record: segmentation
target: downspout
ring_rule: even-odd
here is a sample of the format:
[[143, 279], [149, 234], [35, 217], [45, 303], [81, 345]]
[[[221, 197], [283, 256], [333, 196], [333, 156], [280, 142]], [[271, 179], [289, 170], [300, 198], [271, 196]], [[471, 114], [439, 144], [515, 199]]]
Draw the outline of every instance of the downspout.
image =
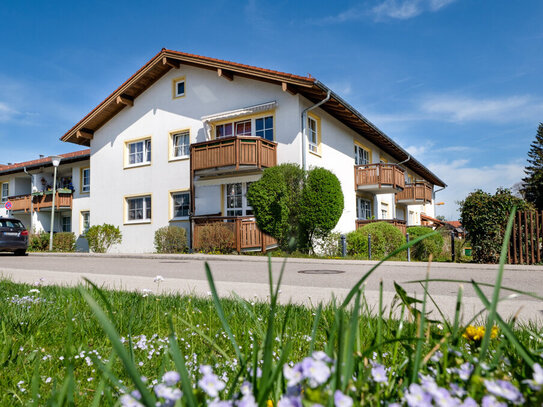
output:
[[23, 167], [24, 172], [31, 178], [31, 185], [30, 204], [30, 218], [29, 233], [32, 234], [33, 232], [33, 227], [32, 229], [33, 221], [33, 194], [32, 196], [33, 188], [33, 176], [27, 172], [26, 167], [27, 166]]
[[325, 103], [330, 99], [332, 91], [328, 90], [326, 98], [314, 105], [307, 108], [302, 111], [301, 119], [302, 123], [301, 122], [302, 128], [302, 140], [301, 144], [302, 154], [302, 168], [307, 171], [306, 146], [306, 141], [307, 137], [306, 133], [307, 113], [312, 110], [315, 109]]

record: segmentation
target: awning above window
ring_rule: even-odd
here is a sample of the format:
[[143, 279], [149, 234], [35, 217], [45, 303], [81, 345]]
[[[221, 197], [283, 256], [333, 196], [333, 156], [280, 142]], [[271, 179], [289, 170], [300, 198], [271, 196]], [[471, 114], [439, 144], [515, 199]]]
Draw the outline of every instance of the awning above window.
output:
[[272, 101], [265, 103], [251, 106], [229, 111], [223, 112], [218, 113], [210, 115], [202, 116], [201, 119], [204, 122], [212, 123], [217, 121], [221, 121], [258, 113], [267, 111], [275, 109], [277, 105], [277, 101]]

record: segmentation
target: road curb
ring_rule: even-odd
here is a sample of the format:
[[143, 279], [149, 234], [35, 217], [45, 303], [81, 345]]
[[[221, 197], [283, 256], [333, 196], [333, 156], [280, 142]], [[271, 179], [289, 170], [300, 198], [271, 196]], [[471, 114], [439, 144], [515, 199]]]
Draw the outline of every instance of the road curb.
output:
[[[231, 255], [187, 254], [167, 254], [145, 253], [140, 254], [124, 253], [47, 253], [31, 252], [28, 256], [37, 257], [96, 258], [135, 259], [154, 259], [208, 261], [237, 261], [261, 263], [267, 263], [268, 257], [261, 256]], [[351, 265], [372, 266], [377, 264], [377, 261], [363, 260], [321, 259], [303, 258], [293, 258], [271, 257], [273, 264], [279, 264], [286, 260], [290, 263], [305, 263], [339, 265]], [[483, 270], [497, 270], [498, 266], [494, 264], [450, 263], [438, 263], [440, 267], [460, 269]], [[543, 272], [543, 266], [513, 265], [506, 265], [506, 270], [514, 271], [519, 270], [539, 272]], [[418, 268], [428, 263], [424, 262], [414, 262], [388, 261], [387, 264], [399, 267]]]

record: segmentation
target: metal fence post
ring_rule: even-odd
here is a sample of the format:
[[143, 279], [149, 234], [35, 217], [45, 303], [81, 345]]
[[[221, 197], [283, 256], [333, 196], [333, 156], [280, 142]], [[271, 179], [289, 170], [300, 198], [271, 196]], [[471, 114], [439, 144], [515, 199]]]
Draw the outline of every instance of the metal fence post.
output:
[[340, 240], [342, 255], [342, 257], [346, 257], [347, 253], [346, 241], [346, 237], [345, 234], [341, 234]]
[[455, 262], [456, 260], [455, 246], [454, 231], [451, 231], [451, 246], [452, 262]]
[[[407, 261], [409, 262], [411, 261], [410, 248], [409, 246], [407, 249]], [[409, 243], [409, 234], [407, 231], [406, 236], [406, 243]]]
[[372, 259], [371, 246], [371, 234], [368, 234], [368, 255], [370, 261]]

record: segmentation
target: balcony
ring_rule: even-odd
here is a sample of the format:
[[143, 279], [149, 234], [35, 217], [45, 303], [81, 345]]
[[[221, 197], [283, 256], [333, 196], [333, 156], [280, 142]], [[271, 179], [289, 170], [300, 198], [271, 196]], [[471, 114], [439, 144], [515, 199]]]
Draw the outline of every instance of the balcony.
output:
[[[8, 198], [12, 205], [12, 212], [30, 212], [31, 208], [31, 202], [33, 202], [33, 210], [37, 212], [44, 210], [51, 210], [53, 194], [52, 191], [47, 191], [26, 195], [12, 196]], [[55, 210], [64, 209], [72, 209], [72, 190], [61, 190], [56, 192], [55, 201]]]
[[378, 222], [386, 222], [391, 224], [397, 228], [401, 231], [403, 235], [405, 235], [407, 230], [407, 225], [405, 220], [397, 219], [381, 219], [361, 220], [357, 219], [356, 222], [356, 229], [358, 229], [368, 224]]
[[221, 173], [232, 173], [242, 171], [252, 171], [264, 168], [275, 166], [277, 162], [277, 144], [262, 138], [246, 136], [244, 137], [238, 136], [234, 137], [222, 138], [209, 141], [192, 144], [190, 153], [192, 169], [197, 175], [217, 175]]
[[192, 218], [194, 222], [193, 237], [193, 247], [197, 249], [200, 247], [200, 231], [203, 226], [214, 223], [220, 223], [225, 225], [232, 230], [233, 234], [232, 246], [239, 254], [243, 251], [259, 251], [266, 252], [268, 249], [277, 247], [277, 240], [259, 230], [253, 217], [248, 216], [240, 217], [203, 216]]
[[405, 182], [404, 170], [395, 164], [388, 164], [380, 163], [376, 164], [359, 165], [354, 167], [355, 175], [355, 186], [357, 190], [364, 191], [376, 194], [385, 194], [401, 192], [404, 188]]
[[405, 189], [401, 192], [396, 195], [396, 202], [400, 204], [411, 205], [420, 205], [432, 202], [432, 185], [424, 181], [416, 181], [413, 183], [405, 185]]

